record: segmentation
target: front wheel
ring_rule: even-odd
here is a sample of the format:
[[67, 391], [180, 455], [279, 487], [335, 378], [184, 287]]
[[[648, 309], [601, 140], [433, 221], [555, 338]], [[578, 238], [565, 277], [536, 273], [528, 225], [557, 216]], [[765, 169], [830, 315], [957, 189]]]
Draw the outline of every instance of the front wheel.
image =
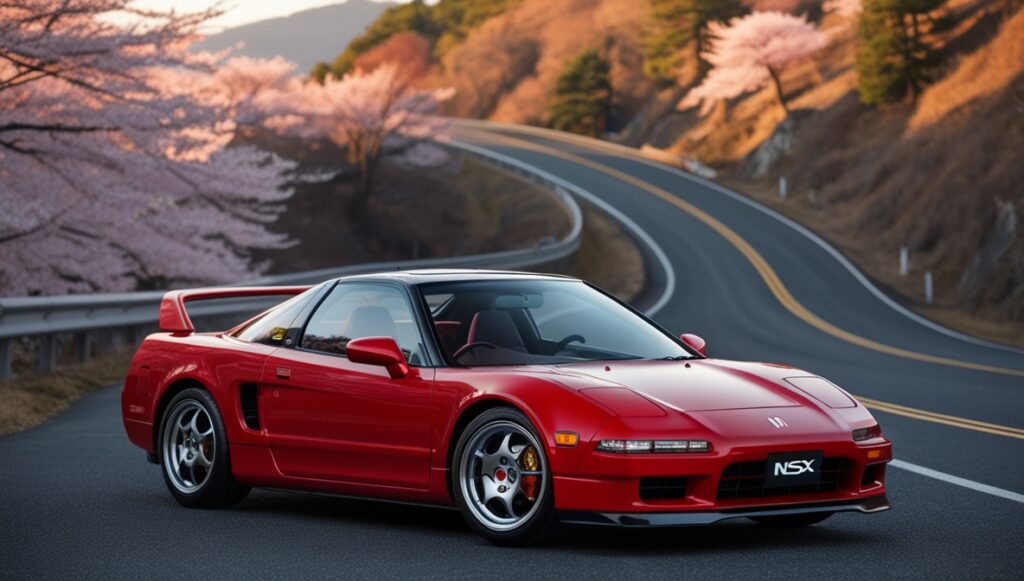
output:
[[524, 414], [511, 408], [495, 408], [485, 412], [473, 420], [463, 432], [456, 446], [451, 472], [453, 493], [457, 504], [466, 522], [489, 542], [500, 545], [522, 545], [539, 542], [552, 536], [559, 526], [554, 508], [551, 471], [547, 463], [545, 451], [538, 434]]
[[823, 521], [831, 516], [834, 513], [826, 512], [816, 512], [812, 513], [804, 513], [788, 515], [758, 517], [751, 519], [760, 524], [771, 527], [780, 528], [798, 528], [813, 525]]
[[240, 485], [235, 479], [231, 470], [228, 445], [224, 423], [215, 401], [207, 391], [190, 387], [175, 396], [167, 407], [161, 423], [160, 454], [165, 482], [171, 494], [180, 504], [192, 508], [219, 508], [231, 506], [242, 500], [250, 492], [250, 487]]

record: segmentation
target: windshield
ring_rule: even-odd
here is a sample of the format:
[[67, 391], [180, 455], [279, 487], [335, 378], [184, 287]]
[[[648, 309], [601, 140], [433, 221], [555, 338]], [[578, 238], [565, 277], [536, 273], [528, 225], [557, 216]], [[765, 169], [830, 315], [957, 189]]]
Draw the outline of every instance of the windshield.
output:
[[425, 284], [418, 287], [429, 309], [441, 346], [448, 360], [462, 366], [561, 364], [587, 361], [682, 358], [694, 357], [680, 343], [615, 300], [580, 281], [570, 280], [500, 280], [496, 281], [471, 281]]

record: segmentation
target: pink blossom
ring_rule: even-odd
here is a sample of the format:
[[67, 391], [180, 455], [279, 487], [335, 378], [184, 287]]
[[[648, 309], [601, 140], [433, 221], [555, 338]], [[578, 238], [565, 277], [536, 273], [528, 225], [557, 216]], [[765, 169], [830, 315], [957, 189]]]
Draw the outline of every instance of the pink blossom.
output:
[[726, 25], [711, 23], [710, 31], [714, 38], [707, 58], [713, 68], [701, 85], [690, 91], [681, 104], [685, 107], [701, 104], [704, 111], [717, 100], [733, 98], [747, 92], [760, 89], [774, 81], [781, 104], [786, 107], [779, 76], [787, 65], [807, 57], [825, 45], [827, 37], [805, 18], [777, 12], [755, 12], [746, 16], [733, 19]]
[[[265, 265], [251, 264], [250, 250], [287, 245], [285, 237], [266, 230], [291, 194], [284, 181], [295, 164], [250, 147], [228, 147], [240, 118], [255, 111], [250, 105], [264, 88], [281, 84], [284, 66], [276, 61], [265, 66], [217, 55], [187, 53], [198, 26], [216, 14], [212, 11], [189, 14], [137, 11], [128, 0], [24, 0], [0, 5], [0, 292], [22, 294], [132, 290], [141, 285], [233, 282], [260, 272]], [[238, 69], [246, 70], [246, 84], [239, 81]]]

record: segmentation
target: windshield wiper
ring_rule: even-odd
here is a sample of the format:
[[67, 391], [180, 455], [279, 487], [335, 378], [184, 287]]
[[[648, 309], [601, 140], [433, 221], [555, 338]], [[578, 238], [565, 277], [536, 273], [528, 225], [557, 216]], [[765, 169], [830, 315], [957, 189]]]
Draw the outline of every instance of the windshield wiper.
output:
[[690, 355], [679, 355], [677, 356], [668, 356], [660, 358], [660, 360], [667, 361], [679, 361], [693, 359], [694, 357]]

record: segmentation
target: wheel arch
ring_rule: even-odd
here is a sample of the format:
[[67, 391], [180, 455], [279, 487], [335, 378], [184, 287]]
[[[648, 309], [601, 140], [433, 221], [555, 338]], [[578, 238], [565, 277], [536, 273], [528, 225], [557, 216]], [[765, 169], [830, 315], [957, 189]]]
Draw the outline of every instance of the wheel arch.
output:
[[[497, 397], [483, 397], [471, 402], [461, 410], [451, 430], [447, 441], [445, 461], [445, 480], [449, 495], [454, 499], [454, 492], [452, 488], [450, 475], [456, 447], [464, 431], [473, 420], [489, 410], [502, 407], [512, 409], [524, 414], [537, 431], [543, 430], [533, 415], [523, 408], [522, 404], [508, 399]], [[543, 433], [541, 432], [541, 441], [544, 442]]]
[[166, 409], [169, 404], [178, 394], [187, 389], [192, 388], [197, 388], [208, 392], [210, 391], [204, 383], [197, 379], [190, 377], [183, 377], [175, 380], [166, 387], [161, 394], [154, 411], [154, 418], [152, 434], [152, 445], [159, 460], [162, 461], [160, 457], [159, 434], [163, 421], [163, 416]]

